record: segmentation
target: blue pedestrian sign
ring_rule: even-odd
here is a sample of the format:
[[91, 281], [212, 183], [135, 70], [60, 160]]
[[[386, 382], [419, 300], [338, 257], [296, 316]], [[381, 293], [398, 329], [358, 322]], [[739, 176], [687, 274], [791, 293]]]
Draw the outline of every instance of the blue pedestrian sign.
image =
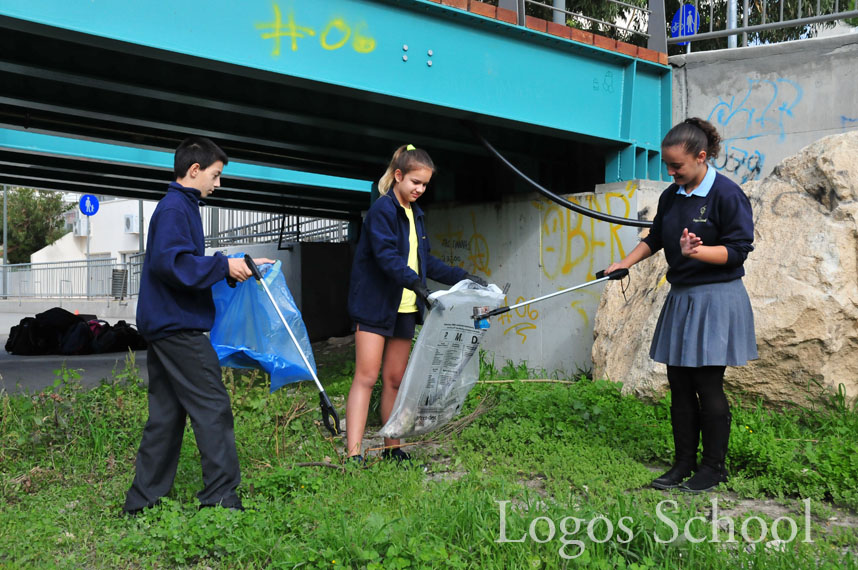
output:
[[[675, 13], [671, 23], [671, 37], [680, 37], [693, 35], [698, 31], [700, 22], [699, 15], [693, 4], [683, 4], [677, 12]], [[684, 46], [690, 42], [680, 42], [675, 45]]]
[[79, 205], [80, 210], [83, 214], [87, 216], [91, 216], [96, 214], [99, 208], [99, 203], [97, 197], [91, 194], [85, 194], [80, 198]]

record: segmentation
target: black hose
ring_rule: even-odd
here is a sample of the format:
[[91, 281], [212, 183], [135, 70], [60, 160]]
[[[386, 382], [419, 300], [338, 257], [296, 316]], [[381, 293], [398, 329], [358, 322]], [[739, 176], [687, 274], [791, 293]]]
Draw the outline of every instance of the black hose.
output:
[[465, 123], [476, 137], [490, 153], [515, 174], [520, 178], [535, 188], [542, 195], [560, 205], [583, 215], [602, 221], [625, 226], [644, 227], [652, 227], [651, 221], [614, 216], [593, 210], [584, 207], [569, 201], [545, 188], [530, 178], [510, 162], [483, 137], [472, 123]]

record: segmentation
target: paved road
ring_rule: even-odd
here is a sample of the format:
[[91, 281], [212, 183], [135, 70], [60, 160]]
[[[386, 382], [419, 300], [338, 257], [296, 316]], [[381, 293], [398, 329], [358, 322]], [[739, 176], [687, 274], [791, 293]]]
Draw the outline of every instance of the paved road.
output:
[[[54, 371], [60, 368], [64, 362], [66, 367], [80, 371], [82, 384], [87, 387], [97, 386], [103, 379], [112, 379], [114, 370], [120, 371], [125, 368], [127, 353], [112, 353], [93, 355], [67, 356], [61, 355], [28, 356], [10, 355], [4, 348], [11, 325], [18, 323], [22, 317], [33, 315], [0, 314], [0, 392], [5, 391], [9, 393], [37, 392], [52, 385], [57, 377]], [[135, 352], [135, 364], [139, 369], [139, 375], [148, 382], [146, 367], [146, 350]]]

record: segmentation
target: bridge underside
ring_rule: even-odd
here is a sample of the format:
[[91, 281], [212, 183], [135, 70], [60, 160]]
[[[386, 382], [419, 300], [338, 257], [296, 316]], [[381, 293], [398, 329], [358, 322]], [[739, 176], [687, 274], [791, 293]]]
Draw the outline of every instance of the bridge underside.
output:
[[[0, 8], [0, 128], [170, 152], [189, 133], [213, 137], [236, 162], [363, 180], [377, 180], [396, 145], [410, 143], [428, 149], [440, 170], [425, 200], [485, 201], [519, 188], [474, 139], [464, 122], [475, 124], [482, 134], [537, 180], [559, 192], [580, 191], [623, 178], [660, 176], [658, 143], [669, 121], [669, 69], [503, 24], [419, 0], [340, 0], [322, 3], [294, 1], [294, 17], [316, 22], [313, 35], [274, 38], [282, 51], [275, 56], [263, 25], [275, 13], [286, 21], [288, 8], [269, 2], [186, 2], [179, 8], [164, 0], [147, 3], [152, 18], [124, 31], [118, 23], [131, 16], [118, 0], [104, 2], [95, 22], [80, 0], [33, 0], [20, 10]], [[0, 183], [151, 199], [160, 197], [171, 174], [161, 166], [104, 161], [0, 145]], [[344, 218], [357, 216], [368, 204], [368, 192], [331, 186], [231, 176], [227, 167], [224, 191], [209, 201], [212, 205]], [[195, 35], [175, 26], [176, 19], [215, 10], [229, 25]], [[369, 46], [339, 42], [358, 28], [355, 21], [368, 22], [375, 48], [361, 54]], [[434, 46], [435, 62], [430, 66], [427, 46]], [[164, 29], [153, 27], [161, 16]], [[198, 27], [207, 28], [203, 14]]]

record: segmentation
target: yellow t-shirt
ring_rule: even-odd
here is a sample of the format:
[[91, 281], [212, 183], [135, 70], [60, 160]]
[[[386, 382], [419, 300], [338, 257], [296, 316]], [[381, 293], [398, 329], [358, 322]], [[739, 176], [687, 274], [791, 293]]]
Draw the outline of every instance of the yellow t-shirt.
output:
[[[419, 273], [418, 268], [418, 256], [416, 227], [412, 208], [404, 208], [409, 221], [409, 251], [407, 263], [408, 267]], [[403, 313], [412, 313], [417, 311], [416, 294], [410, 289], [404, 288], [398, 312]]]

